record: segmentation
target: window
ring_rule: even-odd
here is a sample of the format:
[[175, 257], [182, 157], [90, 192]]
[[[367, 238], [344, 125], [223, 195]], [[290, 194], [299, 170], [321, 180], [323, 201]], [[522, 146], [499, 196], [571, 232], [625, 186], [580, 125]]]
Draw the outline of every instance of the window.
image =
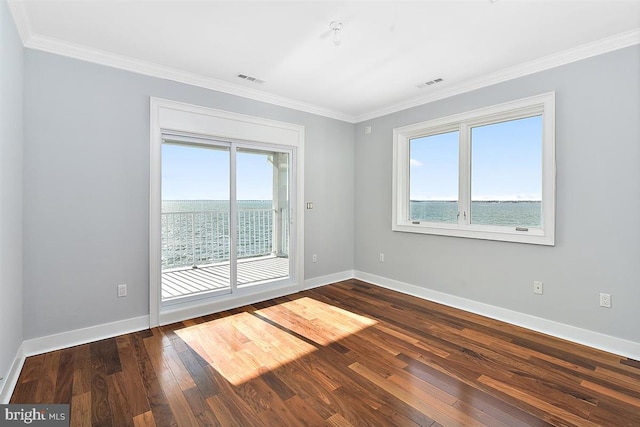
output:
[[478, 110], [394, 129], [393, 218], [392, 230], [398, 231], [547, 245], [554, 245], [555, 189], [554, 92]]

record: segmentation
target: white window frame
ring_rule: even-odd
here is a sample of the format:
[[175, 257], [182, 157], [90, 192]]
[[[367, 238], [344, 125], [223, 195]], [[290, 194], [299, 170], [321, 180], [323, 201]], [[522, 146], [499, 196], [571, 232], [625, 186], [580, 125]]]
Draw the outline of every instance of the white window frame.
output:
[[[555, 208], [556, 178], [555, 145], [555, 92], [544, 94], [485, 108], [401, 127], [393, 129], [393, 191], [392, 230], [395, 231], [523, 243], [554, 246], [555, 242]], [[471, 129], [474, 127], [534, 116], [542, 114], [542, 227], [522, 227], [472, 224], [470, 220], [471, 196], [470, 192], [471, 168]], [[417, 138], [444, 133], [459, 130], [459, 181], [458, 200], [460, 213], [457, 224], [421, 221], [412, 221], [409, 216], [410, 196], [409, 192], [410, 176], [410, 141]]]

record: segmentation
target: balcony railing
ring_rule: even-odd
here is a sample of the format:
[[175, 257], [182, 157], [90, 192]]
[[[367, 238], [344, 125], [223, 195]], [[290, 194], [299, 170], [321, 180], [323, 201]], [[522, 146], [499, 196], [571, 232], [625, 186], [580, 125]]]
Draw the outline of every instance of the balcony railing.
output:
[[[214, 211], [180, 212], [163, 212], [161, 226], [162, 270], [189, 266], [211, 264], [230, 260], [230, 234], [229, 211], [214, 210]], [[288, 255], [288, 240], [289, 224], [287, 210], [276, 211], [272, 209], [242, 209], [237, 212], [238, 227], [236, 243], [238, 259], [275, 254], [282, 256]], [[278, 224], [279, 233], [274, 236], [274, 224]]]

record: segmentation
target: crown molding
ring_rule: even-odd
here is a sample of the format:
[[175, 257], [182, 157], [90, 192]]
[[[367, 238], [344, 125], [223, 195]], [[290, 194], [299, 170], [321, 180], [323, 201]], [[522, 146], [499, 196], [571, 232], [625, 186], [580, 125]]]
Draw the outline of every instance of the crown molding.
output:
[[145, 75], [174, 81], [221, 92], [296, 110], [352, 123], [358, 123], [467, 92], [535, 73], [640, 43], [640, 28], [635, 29], [543, 57], [450, 86], [445, 86], [427, 95], [416, 97], [406, 101], [358, 115], [353, 115], [255, 89], [174, 68], [119, 55], [34, 34], [30, 25], [24, 0], [8, 0], [9, 6], [24, 46], [30, 48], [103, 65]]
[[26, 8], [23, 1], [15, 0], [8, 0], [7, 4], [12, 15], [17, 28], [18, 32], [24, 46], [31, 36], [32, 32], [29, 21]]
[[576, 47], [539, 58], [535, 60], [504, 69], [448, 87], [444, 87], [427, 95], [414, 98], [410, 100], [366, 113], [355, 117], [355, 122], [358, 123], [436, 101], [496, 84], [584, 59], [634, 45], [640, 44], [640, 28], [638, 28]]
[[8, 3], [24, 46], [28, 48], [47, 52], [145, 75], [174, 81], [221, 92], [296, 110], [348, 122], [354, 123], [354, 116], [322, 107], [255, 89], [250, 88], [179, 69], [95, 49], [84, 46], [55, 39], [33, 33], [30, 25], [25, 0], [9, 0]]
[[38, 35], [32, 35], [25, 44], [25, 47], [69, 57], [153, 77], [165, 79], [221, 92], [296, 110], [348, 122], [354, 123], [354, 117], [343, 113], [318, 106], [273, 94], [268, 92], [249, 88], [202, 75], [185, 71], [175, 68], [144, 61], [58, 40]]

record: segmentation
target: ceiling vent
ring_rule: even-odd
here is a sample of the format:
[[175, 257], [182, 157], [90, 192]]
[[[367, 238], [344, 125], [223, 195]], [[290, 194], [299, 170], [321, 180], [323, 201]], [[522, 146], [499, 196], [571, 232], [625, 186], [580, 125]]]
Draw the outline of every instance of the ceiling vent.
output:
[[418, 88], [422, 88], [434, 85], [443, 82], [443, 79], [441, 78], [437, 78], [417, 85]]
[[238, 74], [237, 77], [248, 81], [260, 84], [265, 83], [265, 81], [261, 79], [255, 78], [257, 77], [250, 76], [243, 74]]

